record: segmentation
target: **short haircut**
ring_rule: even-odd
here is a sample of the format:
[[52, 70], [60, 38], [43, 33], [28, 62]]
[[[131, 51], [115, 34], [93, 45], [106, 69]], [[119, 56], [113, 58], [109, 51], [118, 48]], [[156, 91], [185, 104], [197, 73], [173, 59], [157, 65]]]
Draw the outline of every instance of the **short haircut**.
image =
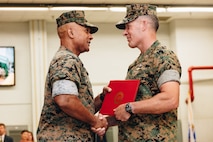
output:
[[0, 126], [3, 126], [5, 129], [6, 127], [4, 123], [0, 123]]

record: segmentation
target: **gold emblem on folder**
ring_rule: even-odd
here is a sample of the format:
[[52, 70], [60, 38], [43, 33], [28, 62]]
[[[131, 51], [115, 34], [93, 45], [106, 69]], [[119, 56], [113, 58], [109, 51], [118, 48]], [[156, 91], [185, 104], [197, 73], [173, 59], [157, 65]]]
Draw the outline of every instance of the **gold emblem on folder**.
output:
[[119, 92], [115, 95], [114, 100], [114, 104], [120, 104], [122, 101], [124, 96], [123, 92]]

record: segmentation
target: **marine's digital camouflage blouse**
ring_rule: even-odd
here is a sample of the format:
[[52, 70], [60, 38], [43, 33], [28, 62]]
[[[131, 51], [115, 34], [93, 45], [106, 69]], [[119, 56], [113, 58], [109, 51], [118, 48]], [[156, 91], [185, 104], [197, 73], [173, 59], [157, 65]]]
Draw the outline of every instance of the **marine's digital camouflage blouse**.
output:
[[93, 135], [88, 124], [82, 122], [69, 116], [61, 110], [58, 106], [54, 101], [51, 94], [52, 90], [53, 83], [58, 80], [70, 80], [76, 83], [78, 90], [79, 94], [79, 98], [85, 107], [92, 113], [94, 113], [94, 107], [93, 94], [91, 84], [88, 75], [88, 73], [84, 67], [83, 64], [79, 58], [64, 47], [60, 47], [58, 51], [51, 62], [46, 80], [45, 91], [45, 95], [44, 104], [37, 133], [38, 142], [93, 142]]
[[[179, 82], [181, 74], [181, 67], [178, 59], [172, 50], [168, 50], [159, 43], [159, 41], [156, 41], [144, 54], [140, 54], [136, 61], [129, 66], [127, 75], [126, 79], [139, 79], [141, 80], [139, 88], [136, 99], [136, 101], [147, 99], [152, 97], [160, 92], [158, 85], [159, 78], [165, 70], [169, 70], [177, 72], [176, 76], [169, 77], [170, 80]], [[120, 123], [119, 128], [119, 142], [173, 142], [177, 141], [176, 130], [177, 132], [177, 111], [176, 109], [169, 112], [157, 115], [147, 114], [140, 114], [132, 115], [128, 121]], [[154, 106], [157, 107], [159, 106]]]

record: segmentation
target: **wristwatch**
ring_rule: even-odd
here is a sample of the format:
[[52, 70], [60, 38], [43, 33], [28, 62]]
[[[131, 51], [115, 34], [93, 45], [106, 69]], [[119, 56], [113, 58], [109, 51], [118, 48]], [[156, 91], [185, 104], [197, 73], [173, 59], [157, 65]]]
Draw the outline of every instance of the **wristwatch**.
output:
[[131, 105], [129, 104], [131, 103], [127, 103], [125, 107], [126, 112], [130, 113], [132, 115], [133, 114]]

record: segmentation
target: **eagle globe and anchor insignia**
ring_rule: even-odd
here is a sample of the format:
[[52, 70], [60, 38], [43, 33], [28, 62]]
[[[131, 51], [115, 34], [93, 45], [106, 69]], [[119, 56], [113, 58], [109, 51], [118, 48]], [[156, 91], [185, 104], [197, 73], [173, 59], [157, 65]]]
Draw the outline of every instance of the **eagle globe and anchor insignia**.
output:
[[117, 93], [114, 98], [114, 104], [121, 104], [124, 97], [124, 93], [120, 91], [120, 92]]

